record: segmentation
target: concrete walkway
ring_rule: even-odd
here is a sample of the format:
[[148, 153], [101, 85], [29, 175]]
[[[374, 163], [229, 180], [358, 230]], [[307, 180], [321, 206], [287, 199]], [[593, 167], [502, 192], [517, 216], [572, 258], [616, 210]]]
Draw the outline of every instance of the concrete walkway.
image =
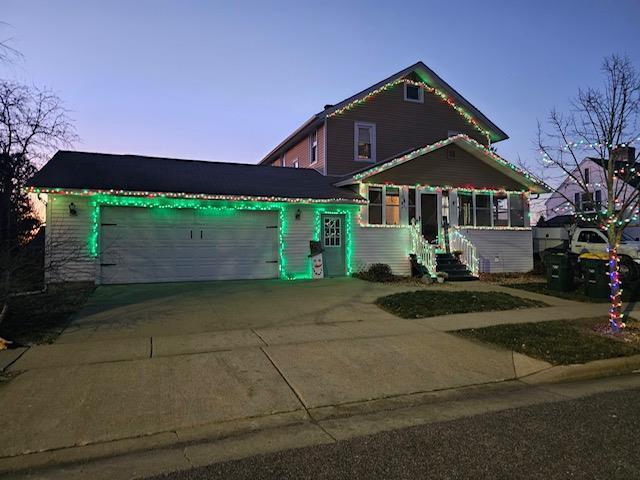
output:
[[[492, 348], [443, 332], [447, 330], [504, 323], [581, 317], [599, 312], [605, 305], [588, 305], [522, 292], [523, 296], [543, 299], [552, 306], [537, 309], [458, 315], [417, 320], [396, 319], [370, 303], [390, 287], [355, 281], [351, 295], [359, 300], [347, 306], [345, 296], [329, 288], [327, 306], [303, 304], [298, 312], [285, 312], [291, 323], [278, 321], [270, 311], [274, 304], [241, 306], [249, 317], [234, 321], [233, 325], [253, 322], [251, 328], [224, 329], [232, 323], [213, 323], [206, 319], [199, 327], [193, 320], [182, 328], [174, 319], [163, 324], [176, 326], [174, 335], [158, 335], [160, 329], [147, 321], [125, 320], [108, 330], [96, 324], [97, 302], [87, 307], [95, 311], [86, 315], [56, 344], [31, 347], [9, 365], [7, 372], [18, 376], [0, 386], [0, 432], [0, 472], [3, 461], [12, 457], [13, 464], [26, 454], [128, 439], [167, 435], [170, 439], [201, 428], [285, 416], [289, 422], [313, 415], [328, 417], [357, 403], [515, 379], [514, 355], [510, 351]], [[504, 290], [475, 281], [464, 286], [448, 284], [445, 289]], [[410, 285], [391, 287], [397, 291], [420, 288]], [[535, 363], [526, 367], [536, 371], [549, 365]], [[165, 301], [155, 293], [152, 303]], [[128, 312], [141, 310], [129, 303]], [[277, 291], [274, 302], [284, 300]], [[213, 325], [219, 329], [211, 331], [203, 330]], [[521, 292], [504, 288], [516, 296]]]

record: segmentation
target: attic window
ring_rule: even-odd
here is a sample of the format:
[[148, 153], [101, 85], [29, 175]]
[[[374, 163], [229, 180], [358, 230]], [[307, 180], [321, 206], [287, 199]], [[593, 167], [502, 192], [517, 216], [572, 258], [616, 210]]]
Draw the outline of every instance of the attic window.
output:
[[424, 101], [423, 93], [424, 93], [423, 89], [417, 86], [409, 84], [404, 84], [404, 100], [410, 102], [423, 103]]

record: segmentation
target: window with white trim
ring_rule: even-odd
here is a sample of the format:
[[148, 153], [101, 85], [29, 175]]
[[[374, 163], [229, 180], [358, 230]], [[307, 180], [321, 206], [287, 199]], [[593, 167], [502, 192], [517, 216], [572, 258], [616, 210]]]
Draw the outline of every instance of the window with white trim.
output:
[[493, 193], [493, 226], [497, 227], [500, 226], [509, 226], [509, 217], [508, 198], [505, 193]]
[[526, 198], [524, 194], [520, 193], [509, 193], [509, 227], [525, 227], [526, 203]]
[[416, 209], [416, 201], [417, 197], [416, 193], [416, 189], [409, 187], [408, 190], [408, 223], [412, 225], [412, 220], [417, 220]]
[[424, 90], [418, 86], [405, 83], [404, 86], [404, 100], [406, 101], [418, 103], [424, 103]]
[[368, 219], [368, 224], [382, 224], [383, 198], [383, 191], [382, 187], [368, 187], [369, 212]]
[[492, 226], [491, 217], [491, 194], [475, 194], [475, 208], [476, 226]]
[[370, 161], [375, 162], [376, 158], [375, 129], [375, 124], [356, 122], [354, 129], [354, 155], [356, 161]]
[[589, 184], [590, 182], [590, 172], [589, 168], [585, 168], [584, 171], [584, 180], [585, 184]]
[[472, 192], [458, 192], [457, 199], [458, 197], [458, 226], [474, 226], [473, 198]]
[[296, 158], [292, 163], [292, 167], [295, 168], [299, 168], [299, 160]]
[[310, 142], [310, 164], [312, 165], [316, 163], [317, 161], [317, 130], [316, 130], [311, 134], [309, 144]]
[[385, 187], [385, 223], [388, 225], [400, 225], [400, 191], [398, 187]]

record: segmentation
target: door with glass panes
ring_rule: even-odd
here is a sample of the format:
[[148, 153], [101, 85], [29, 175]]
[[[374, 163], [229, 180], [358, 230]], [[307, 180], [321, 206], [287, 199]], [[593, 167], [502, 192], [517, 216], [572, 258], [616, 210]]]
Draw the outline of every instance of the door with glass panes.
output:
[[334, 277], [346, 275], [345, 248], [345, 215], [331, 215], [327, 214], [321, 216], [322, 228], [322, 241], [325, 277]]

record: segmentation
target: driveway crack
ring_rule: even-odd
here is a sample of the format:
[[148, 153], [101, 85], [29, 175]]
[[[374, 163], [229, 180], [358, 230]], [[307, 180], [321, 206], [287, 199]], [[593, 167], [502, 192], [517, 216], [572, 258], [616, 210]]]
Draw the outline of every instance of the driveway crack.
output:
[[260, 347], [260, 350], [264, 353], [266, 357], [278, 373], [283, 380], [293, 393], [302, 407], [305, 411], [310, 423], [316, 426], [330, 438], [331, 438], [333, 442], [337, 442], [337, 439], [330, 433], [310, 414], [309, 410], [305, 404], [301, 397], [292, 385], [287, 379], [271, 357], [263, 347]]

